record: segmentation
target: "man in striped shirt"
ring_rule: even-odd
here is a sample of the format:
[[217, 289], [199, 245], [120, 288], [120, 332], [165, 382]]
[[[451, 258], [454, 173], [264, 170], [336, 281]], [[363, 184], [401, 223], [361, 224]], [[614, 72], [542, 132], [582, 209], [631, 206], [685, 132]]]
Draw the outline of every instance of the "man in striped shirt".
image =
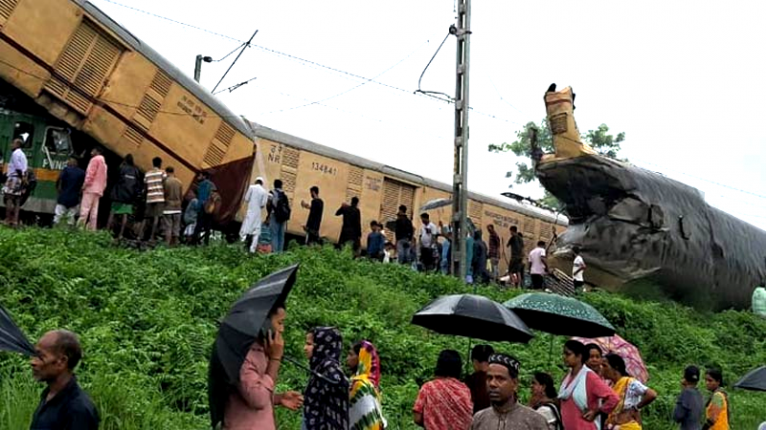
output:
[[[148, 239], [153, 242], [155, 238], [158, 221], [163, 215], [165, 203], [164, 182], [167, 176], [165, 172], [161, 169], [162, 165], [162, 158], [156, 157], [152, 160], [153, 168], [145, 174], [144, 180], [146, 187], [146, 206], [144, 214], [144, 222], [150, 218], [152, 222], [151, 234]], [[142, 235], [145, 231], [142, 227]]]

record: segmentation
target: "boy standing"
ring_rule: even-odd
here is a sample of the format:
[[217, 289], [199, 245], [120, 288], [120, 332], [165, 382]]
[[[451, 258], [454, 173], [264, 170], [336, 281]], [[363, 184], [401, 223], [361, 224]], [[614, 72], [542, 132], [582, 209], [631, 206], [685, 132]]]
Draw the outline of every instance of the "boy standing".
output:
[[582, 256], [581, 255], [581, 251], [578, 246], [574, 246], [573, 249], [574, 256], [575, 256], [573, 264], [573, 270], [572, 274], [575, 291], [582, 289], [583, 292], [585, 292], [584, 281], [584, 270], [586, 269], [586, 265]]
[[368, 235], [367, 240], [367, 252], [368, 258], [375, 260], [382, 261], [384, 256], [385, 236], [381, 232], [381, 225], [376, 222], [378, 221], [372, 221], [370, 224], [371, 231]]

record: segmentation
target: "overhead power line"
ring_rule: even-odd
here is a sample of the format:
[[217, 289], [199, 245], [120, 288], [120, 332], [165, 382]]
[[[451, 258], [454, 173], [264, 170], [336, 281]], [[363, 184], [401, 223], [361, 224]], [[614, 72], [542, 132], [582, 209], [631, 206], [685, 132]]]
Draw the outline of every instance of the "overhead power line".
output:
[[263, 114], [268, 116], [268, 114], [285, 112], [309, 106], [333, 99], [334, 99], [355, 90], [390, 71], [408, 59], [418, 51], [426, 44], [430, 42], [426, 40], [426, 42], [406, 56], [374, 77], [348, 89], [334, 95], [327, 97], [308, 103], [288, 108], [276, 110]]
[[239, 42], [243, 44], [245, 43], [245, 41], [226, 35], [213, 31], [200, 27], [189, 24], [176, 20], [160, 15], [144, 10], [123, 4], [112, 0], [101, 0], [108, 3], [128, 9], [160, 19], [164, 20], [200, 31], [208, 33], [215, 36]]
[[[413, 91], [382, 82], [351, 72], [346, 71], [287, 53], [263, 46], [255, 44], [250, 44], [249, 46], [269, 53], [287, 58], [305, 65], [307, 64], [353, 78], [375, 84], [382, 87], [398, 92], [412, 96], [424, 97], [436, 101], [452, 103], [452, 100], [443, 98], [432, 94], [424, 93], [414, 93]], [[245, 41], [197, 26], [189, 24], [117, 2], [112, 0], [102, 0], [110, 3], [134, 11], [170, 22], [217, 36], [222, 37], [242, 43], [247, 43]], [[522, 125], [521, 123], [479, 110], [469, 105], [470, 111], [479, 115], [499, 121], [513, 124]]]

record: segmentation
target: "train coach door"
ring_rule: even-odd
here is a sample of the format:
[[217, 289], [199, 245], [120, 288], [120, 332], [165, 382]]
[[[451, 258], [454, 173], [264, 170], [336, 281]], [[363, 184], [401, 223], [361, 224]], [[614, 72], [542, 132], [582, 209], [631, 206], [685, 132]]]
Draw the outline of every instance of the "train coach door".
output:
[[[405, 205], [408, 209], [408, 213], [413, 214], [415, 210], [414, 205], [415, 187], [405, 183], [385, 177], [383, 187], [383, 198], [381, 204], [380, 222], [384, 224], [396, 220], [399, 205]], [[394, 241], [394, 233], [391, 228], [386, 228], [385, 233], [388, 240]]]
[[22, 149], [27, 157], [28, 165], [31, 168], [35, 166], [35, 148], [42, 139], [39, 135], [42, 131], [42, 124], [37, 117], [17, 113], [9, 111], [0, 112], [0, 151], [2, 151], [2, 159], [5, 164], [9, 162], [12, 151], [12, 141], [18, 138], [22, 140]]

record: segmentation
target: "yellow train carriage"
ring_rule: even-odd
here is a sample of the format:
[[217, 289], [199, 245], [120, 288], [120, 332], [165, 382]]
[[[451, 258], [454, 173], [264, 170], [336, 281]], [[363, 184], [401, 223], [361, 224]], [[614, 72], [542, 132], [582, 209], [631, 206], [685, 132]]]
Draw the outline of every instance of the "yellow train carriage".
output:
[[[300, 201], [310, 202], [309, 188], [315, 185], [320, 188], [320, 197], [326, 202], [320, 234], [334, 242], [339, 238], [342, 220], [334, 215], [338, 207], [355, 196], [359, 197], [364, 231], [373, 219], [384, 223], [395, 218], [399, 205], [406, 205], [411, 216], [414, 212], [415, 224], [419, 225], [419, 208], [433, 200], [451, 197], [451, 186], [403, 171], [265, 127], [250, 123], [260, 149], [251, 177], [262, 176], [266, 181], [266, 188], [270, 187], [274, 179], [281, 179], [286, 193], [291, 201], [293, 212], [286, 231], [294, 236], [304, 236], [303, 228], [309, 211], [301, 208]], [[475, 225], [483, 229], [486, 238], [486, 225], [494, 224], [504, 246], [509, 239], [511, 226], [516, 225], [526, 238], [525, 242], [528, 252], [538, 240], [550, 241], [555, 230], [558, 234], [566, 228], [566, 218], [510, 199], [503, 201], [474, 193], [469, 193], [469, 216]], [[428, 212], [433, 222], [449, 224], [452, 214], [451, 205]], [[506, 255], [500, 269], [505, 270], [510, 256]], [[386, 231], [388, 237], [393, 240], [393, 232]]]
[[119, 156], [131, 153], [142, 170], [151, 169], [151, 159], [158, 156], [176, 168], [176, 173], [187, 188], [191, 185], [197, 172], [207, 170], [221, 189], [224, 205], [221, 218], [231, 217], [238, 208], [251, 171], [255, 148], [247, 124], [204, 89], [90, 3], [80, 0], [1, 0], [0, 6], [0, 77], [30, 97], [55, 117], [84, 132]]

